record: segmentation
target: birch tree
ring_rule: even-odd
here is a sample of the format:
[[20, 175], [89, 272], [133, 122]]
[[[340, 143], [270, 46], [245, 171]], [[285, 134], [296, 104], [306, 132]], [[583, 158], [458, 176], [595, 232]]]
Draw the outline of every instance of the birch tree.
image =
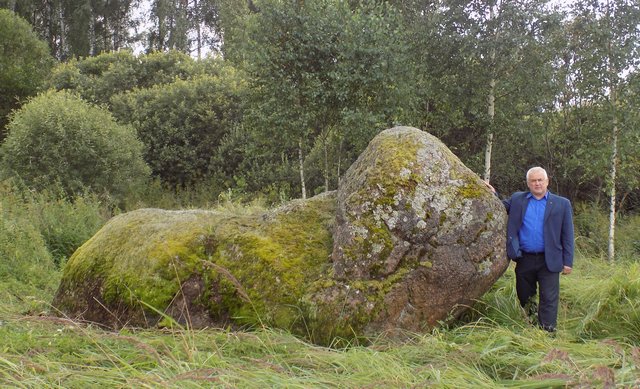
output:
[[[233, 55], [246, 63], [253, 82], [252, 127], [257, 133], [254, 139], [278, 151], [269, 155], [281, 163], [295, 163], [301, 197], [306, 197], [309, 191], [308, 158], [314, 147], [329, 147], [319, 139], [332, 139], [344, 143], [344, 148], [331, 147], [356, 155], [377, 132], [392, 124], [398, 117], [407, 78], [402, 74], [403, 46], [399, 26], [393, 19], [394, 11], [383, 4], [369, 3], [352, 8], [348, 1], [336, 0], [309, 1], [261, 1], [260, 12], [252, 14], [247, 22], [248, 44], [235, 46], [243, 51]], [[324, 159], [324, 189], [328, 189], [329, 156]], [[344, 163], [340, 154], [330, 158], [338, 164]], [[328, 136], [331, 131], [338, 132], [338, 136]]]
[[640, 4], [633, 0], [609, 0], [598, 2], [586, 0], [581, 0], [576, 2], [572, 8], [572, 44], [575, 49], [573, 67], [580, 96], [594, 104], [604, 103], [607, 108], [608, 120], [600, 124], [609, 128], [609, 136], [606, 140], [609, 144], [609, 167], [607, 188], [609, 200], [609, 225], [607, 259], [612, 262], [615, 258], [615, 233], [617, 206], [617, 186], [619, 181], [620, 143], [620, 108], [624, 105], [620, 98], [620, 91], [624, 87], [626, 75], [639, 64], [638, 59], [640, 43]]
[[[523, 118], [538, 114], [554, 95], [549, 91], [552, 74], [553, 55], [547, 43], [551, 32], [560, 26], [561, 15], [549, 6], [547, 0], [522, 0], [516, 1], [494, 0], [439, 0], [414, 13], [420, 22], [417, 29], [422, 29], [414, 40], [415, 49], [427, 63], [419, 71], [429, 92], [424, 105], [427, 115], [426, 129], [434, 132], [466, 156], [465, 161], [488, 181], [492, 175], [493, 151], [499, 136], [504, 136], [506, 131], [515, 131]], [[440, 128], [452, 128], [446, 132]]]
[[486, 97], [486, 139], [485, 143], [483, 177], [487, 182], [491, 180], [492, 157], [497, 125], [496, 109], [503, 111], [503, 119], [506, 112], [514, 113], [513, 106], [509, 107], [513, 102], [526, 100], [530, 102], [529, 113], [534, 112], [543, 102], [532, 100], [530, 95], [536, 87], [536, 83], [544, 85], [546, 80], [542, 78], [550, 74], [544, 71], [545, 61], [550, 61], [551, 57], [544, 46], [548, 32], [552, 28], [555, 21], [553, 11], [547, 7], [547, 1], [530, 0], [518, 1], [492, 0], [486, 1], [470, 1], [465, 9], [469, 16], [471, 31], [470, 37], [477, 39], [477, 49], [476, 58], [486, 73], [481, 78], [486, 83], [483, 89]]

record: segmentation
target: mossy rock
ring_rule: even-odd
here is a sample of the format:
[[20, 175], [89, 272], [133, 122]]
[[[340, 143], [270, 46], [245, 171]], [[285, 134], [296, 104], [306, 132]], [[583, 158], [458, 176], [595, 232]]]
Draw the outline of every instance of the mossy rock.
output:
[[347, 172], [338, 191], [338, 209], [332, 257], [336, 279], [353, 285], [356, 280], [361, 286], [358, 298], [344, 306], [353, 308], [354, 314], [347, 309], [340, 311], [345, 315], [361, 315], [363, 301], [367, 302], [366, 324], [362, 327], [365, 333], [400, 330], [420, 331], [430, 328], [447, 319], [459, 316], [501, 276], [508, 266], [505, 250], [506, 213], [503, 206], [477, 175], [471, 171], [440, 141], [428, 133], [409, 127], [395, 127], [377, 135]]
[[475, 174], [465, 167], [437, 138], [414, 128], [399, 127], [381, 132], [346, 173], [338, 191], [292, 202], [272, 211], [247, 214], [198, 210], [180, 211], [144, 209], [116, 216], [70, 257], [53, 304], [63, 315], [113, 326], [167, 326], [175, 322], [193, 327], [232, 327], [264, 325], [285, 329], [320, 344], [335, 344], [336, 337], [350, 338], [400, 330], [423, 331], [460, 314], [487, 290], [507, 267], [504, 239], [505, 209]]
[[174, 211], [143, 209], [116, 216], [73, 254], [64, 270], [63, 279], [53, 302], [54, 306], [68, 316], [104, 324], [110, 327], [169, 325], [173, 321], [194, 327], [220, 327], [265, 324], [288, 329], [297, 333], [306, 332], [304, 321], [306, 314], [303, 299], [308, 287], [328, 273], [332, 241], [331, 232], [335, 214], [335, 191], [304, 201], [296, 201], [276, 210], [245, 215], [200, 210]]

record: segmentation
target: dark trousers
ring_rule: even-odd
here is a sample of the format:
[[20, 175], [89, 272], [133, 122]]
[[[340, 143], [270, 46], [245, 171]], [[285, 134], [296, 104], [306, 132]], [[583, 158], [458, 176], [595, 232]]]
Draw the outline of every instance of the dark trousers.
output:
[[516, 282], [516, 291], [521, 306], [525, 307], [537, 295], [538, 285], [540, 290], [539, 296], [538, 315], [539, 325], [544, 329], [550, 331], [556, 330], [557, 322], [557, 316], [559, 300], [559, 273], [549, 271], [545, 263], [544, 254], [533, 255], [525, 253], [518, 261], [515, 268]]

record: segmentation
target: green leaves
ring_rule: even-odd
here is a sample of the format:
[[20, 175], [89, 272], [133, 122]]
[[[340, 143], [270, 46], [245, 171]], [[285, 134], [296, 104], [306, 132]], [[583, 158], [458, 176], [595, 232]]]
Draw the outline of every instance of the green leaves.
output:
[[[274, 147], [291, 157], [284, 163], [300, 163], [297, 156], [302, 154], [304, 169], [309, 168], [306, 157], [318, 143], [326, 147], [327, 153], [321, 171], [325, 176], [349, 164], [377, 132], [402, 119], [411, 96], [413, 85], [405, 66], [407, 62], [407, 47], [401, 32], [399, 14], [390, 6], [373, 2], [365, 2], [357, 6], [345, 1], [323, 0], [303, 3], [275, 1], [261, 2], [261, 12], [246, 18], [247, 45], [235, 48], [242, 51], [243, 62], [251, 79], [252, 91], [247, 130], [256, 132], [256, 138], [263, 138], [265, 147]], [[257, 163], [281, 164], [276, 155]], [[328, 138], [327, 134], [331, 131], [340, 135]], [[339, 143], [317, 142], [320, 138]], [[250, 160], [258, 156], [246, 155]], [[313, 180], [319, 177], [308, 177]]]
[[225, 172], [231, 171], [231, 166], [212, 165], [211, 160], [219, 160], [217, 149], [225, 136], [242, 118], [243, 98], [245, 86], [241, 74], [231, 68], [220, 68], [219, 76], [205, 75], [188, 80], [177, 80], [172, 83], [134, 91], [114, 97], [113, 108], [115, 115], [122, 121], [133, 124], [145, 146], [144, 152], [145, 158], [155, 175], [161, 178], [163, 182], [173, 187], [180, 186], [188, 186], [217, 177], [222, 179], [227, 178]]
[[99, 108], [90, 105], [70, 93], [50, 91], [35, 98], [18, 111], [9, 125], [9, 135], [0, 148], [4, 173], [22, 180], [29, 187], [40, 190], [57, 182], [68, 195], [80, 194], [87, 190], [101, 194], [105, 193], [117, 197], [122, 196], [133, 187], [142, 183], [148, 178], [149, 169], [141, 158], [142, 144], [138, 141], [132, 128], [117, 124], [109, 113]]
[[4, 137], [4, 128], [7, 122], [10, 111], [20, 106], [24, 99], [36, 93], [41, 87], [48, 75], [54, 63], [53, 58], [49, 55], [46, 43], [40, 40], [26, 21], [12, 12], [0, 8], [0, 142]]

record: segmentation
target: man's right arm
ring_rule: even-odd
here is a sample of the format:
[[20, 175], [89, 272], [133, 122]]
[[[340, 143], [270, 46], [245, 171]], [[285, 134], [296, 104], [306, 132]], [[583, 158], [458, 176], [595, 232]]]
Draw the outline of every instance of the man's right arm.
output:
[[505, 207], [507, 214], [509, 214], [511, 203], [511, 198], [507, 198], [509, 199], [505, 199], [501, 200], [502, 202]]
[[500, 199], [500, 196], [493, 186], [486, 181], [484, 181], [488, 188], [499, 198], [505, 207], [507, 214], [508, 214], [510, 209], [511, 203], [511, 198], [504, 199]]

